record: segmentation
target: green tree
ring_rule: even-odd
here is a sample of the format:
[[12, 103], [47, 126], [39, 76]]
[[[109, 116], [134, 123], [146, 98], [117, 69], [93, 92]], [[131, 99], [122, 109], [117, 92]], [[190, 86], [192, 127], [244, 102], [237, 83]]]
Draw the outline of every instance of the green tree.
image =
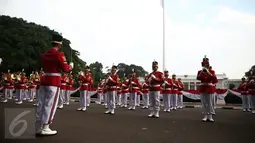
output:
[[96, 61], [95, 63], [92, 63], [89, 65], [93, 80], [94, 80], [94, 87], [95, 87], [97, 86], [99, 81], [103, 78], [104, 75], [102, 70], [103, 68], [103, 67], [102, 63]]
[[[29, 23], [21, 18], [13, 18], [9, 16], [0, 16], [0, 57], [3, 61], [0, 67], [0, 71], [6, 72], [9, 68], [12, 72], [19, 71], [25, 69], [26, 73], [28, 74], [35, 70], [40, 70], [41, 67], [40, 60], [41, 55], [45, 52], [51, 47], [50, 42], [51, 42], [51, 38], [52, 32], [57, 32], [48, 28], [49, 27], [39, 25], [32, 22]], [[75, 66], [72, 73], [76, 73], [82, 69], [86, 63], [78, 57], [80, 54], [78, 51], [74, 50], [70, 47], [71, 42], [67, 39], [64, 38], [62, 50], [65, 54], [68, 61], [72, 60]]]
[[245, 76], [247, 77], [251, 76], [252, 73], [254, 77], [255, 75], [255, 65], [253, 65], [250, 69], [249, 71], [245, 72]]

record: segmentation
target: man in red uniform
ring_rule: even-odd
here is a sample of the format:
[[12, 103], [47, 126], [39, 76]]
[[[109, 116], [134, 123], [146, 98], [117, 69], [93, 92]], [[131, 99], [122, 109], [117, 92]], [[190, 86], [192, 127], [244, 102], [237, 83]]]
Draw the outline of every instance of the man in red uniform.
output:
[[36, 101], [34, 105], [37, 106], [38, 106], [39, 94], [39, 92], [41, 80], [43, 73], [42, 69], [41, 68], [40, 75], [36, 70], [35, 75], [36, 89]]
[[183, 96], [182, 92], [184, 88], [184, 84], [182, 83], [181, 78], [178, 78], [178, 82], [179, 88], [178, 96], [177, 100], [178, 98], [177, 103], [177, 107], [178, 109], [182, 109], [183, 107]]
[[29, 85], [28, 89], [29, 87], [29, 102], [33, 102], [34, 100], [34, 99], [36, 92], [36, 87], [35, 74], [33, 70], [30, 76], [29, 82], [28, 86]]
[[149, 89], [148, 82], [148, 78], [146, 75], [145, 80], [142, 86], [142, 90], [143, 94], [142, 98], [143, 102], [143, 107], [144, 109], [148, 109], [149, 107]]
[[171, 97], [172, 85], [173, 87], [172, 83], [172, 79], [170, 78], [169, 77], [169, 73], [170, 72], [166, 71], [164, 73], [165, 78], [164, 79], [164, 83], [162, 85], [162, 89], [163, 87], [162, 92], [163, 96], [164, 108], [164, 112], [170, 112], [171, 104], [170, 106], [171, 100], [170, 101]]
[[120, 107], [121, 103], [121, 93], [122, 95], [121, 84], [123, 83], [120, 82], [117, 86], [117, 95], [115, 101], [116, 101], [116, 105], [119, 105]]
[[102, 81], [104, 81], [103, 86], [104, 102], [104, 104], [103, 104], [107, 110], [108, 106], [107, 108], [107, 103], [108, 89], [108, 85], [106, 84], [108, 77], [109, 79], [110, 73], [108, 73], [105, 75], [105, 79]]
[[87, 101], [88, 103], [87, 98], [88, 100], [87, 96], [89, 96], [88, 94], [89, 90], [88, 92], [90, 86], [92, 82], [92, 78], [90, 72], [89, 73], [89, 68], [87, 65], [84, 70], [84, 75], [83, 73], [79, 75], [79, 81], [81, 85], [80, 92], [80, 107], [76, 110], [79, 111], [86, 111], [87, 108], [86, 108], [88, 104]]
[[250, 112], [250, 95], [248, 95], [247, 84], [247, 82], [244, 77], [240, 80], [242, 80], [242, 82], [239, 86], [238, 89], [241, 93], [242, 98], [243, 112]]
[[251, 105], [252, 110], [252, 114], [255, 114], [255, 73], [254, 75], [253, 71], [251, 71], [251, 76], [250, 76], [247, 84], [248, 94], [250, 95]]
[[51, 130], [49, 127], [50, 124], [52, 124], [56, 110], [59, 97], [61, 82], [61, 75], [60, 70], [67, 72], [71, 71], [73, 67], [73, 63], [68, 64], [63, 52], [58, 51], [62, 48], [62, 42], [63, 38], [61, 35], [57, 34], [53, 34], [52, 39], [52, 48], [42, 55], [41, 59], [42, 67], [45, 73], [41, 81], [40, 91], [39, 96], [39, 104], [37, 108], [36, 115], [36, 133], [42, 135], [53, 135], [57, 134], [57, 130]]
[[136, 75], [135, 71], [133, 71], [130, 77], [129, 82], [129, 86], [130, 92], [129, 101], [130, 107], [127, 109], [131, 110], [135, 110], [135, 108], [137, 105], [137, 94], [140, 86], [139, 81], [139, 80], [136, 76]]
[[107, 79], [106, 80], [106, 84], [108, 87], [107, 92], [108, 90], [107, 99], [107, 104], [108, 110], [104, 113], [107, 114], [114, 114], [115, 106], [115, 97], [117, 93], [117, 85], [119, 84], [120, 80], [118, 75], [117, 74], [118, 70], [117, 72], [117, 66], [112, 66], [111, 73]]
[[97, 87], [97, 95], [98, 101], [95, 103], [100, 104], [102, 103], [102, 99], [103, 95], [102, 97], [103, 89], [103, 84], [101, 78], [100, 80]]
[[20, 77], [18, 77], [16, 87], [16, 95], [18, 96], [16, 96], [18, 100], [16, 103], [17, 104], [22, 104], [23, 102], [23, 100], [26, 94], [25, 93], [26, 88], [28, 80], [26, 77], [24, 72], [22, 72]]
[[202, 120], [203, 121], [207, 121], [214, 122], [212, 115], [214, 113], [214, 109], [212, 105], [212, 101], [213, 95], [215, 91], [214, 90], [214, 83], [215, 85], [218, 81], [214, 70], [210, 70], [209, 67], [209, 59], [205, 56], [203, 59], [202, 65], [203, 69], [198, 71], [197, 78], [197, 80], [201, 81], [200, 88], [200, 93], [202, 106], [204, 117]]
[[13, 96], [14, 81], [11, 76], [10, 70], [9, 69], [7, 73], [3, 75], [4, 81], [4, 100], [1, 102], [6, 103], [8, 100], [8, 98]]
[[161, 85], [164, 81], [164, 77], [163, 73], [158, 71], [158, 62], [154, 61], [152, 64], [152, 66], [153, 72], [149, 74], [148, 79], [150, 93], [149, 91], [150, 108], [151, 113], [147, 116], [149, 117], [154, 117], [159, 118], [160, 104], [160, 95]]
[[65, 96], [64, 101], [65, 104], [68, 105], [70, 104], [70, 100], [71, 92], [72, 91], [74, 82], [73, 76], [70, 72], [67, 83], [67, 87]]
[[121, 88], [122, 92], [121, 99], [121, 107], [127, 107], [127, 96], [129, 92], [128, 81], [125, 75], [124, 78], [122, 82]]
[[179, 84], [176, 78], [176, 76], [174, 73], [172, 76], [172, 90], [171, 94], [172, 92], [171, 97], [171, 109], [176, 110], [177, 110], [177, 103], [178, 95], [179, 91], [178, 93], [179, 88]]
[[67, 89], [67, 82], [68, 78], [66, 73], [62, 73], [61, 78], [61, 83], [59, 97], [58, 104], [58, 108], [61, 109], [65, 106], [63, 106], [64, 104], [64, 100]]

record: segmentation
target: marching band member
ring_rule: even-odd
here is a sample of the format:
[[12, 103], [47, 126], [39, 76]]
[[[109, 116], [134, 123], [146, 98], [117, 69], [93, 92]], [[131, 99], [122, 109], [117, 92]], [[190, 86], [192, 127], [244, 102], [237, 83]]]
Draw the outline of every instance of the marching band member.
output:
[[67, 82], [67, 87], [64, 100], [64, 104], [69, 105], [70, 104], [70, 100], [71, 92], [72, 91], [74, 82], [73, 76], [70, 72]]
[[64, 100], [67, 90], [67, 83], [68, 77], [66, 73], [62, 73], [61, 78], [61, 83], [59, 97], [58, 104], [58, 108], [61, 109], [63, 108], [64, 102], [65, 98]]
[[87, 107], [87, 96], [89, 96], [88, 94], [89, 86], [92, 82], [92, 78], [90, 72], [89, 73], [89, 68], [87, 65], [84, 70], [84, 73], [81, 72], [80, 76], [79, 74], [79, 80], [81, 85], [80, 92], [80, 107], [76, 110], [81, 111], [86, 111]]
[[[216, 106], [216, 101], [217, 97], [216, 88], [216, 84], [214, 84], [213, 87], [214, 93], [212, 97], [212, 105], [214, 109], [213, 113], [211, 114], [215, 115], [216, 113], [215, 114]], [[212, 66], [209, 66], [209, 70], [212, 70]]]
[[144, 109], [148, 109], [149, 105], [149, 89], [148, 82], [148, 78], [146, 75], [145, 80], [142, 86], [142, 90], [143, 94], [142, 97], [143, 103], [143, 107]]
[[34, 71], [32, 71], [31, 75], [30, 73], [30, 78], [28, 84], [29, 82], [29, 102], [33, 102], [35, 97], [36, 91], [36, 84]]
[[181, 78], [178, 78], [178, 87], [179, 85], [178, 98], [177, 107], [178, 109], [182, 109], [183, 107], [183, 96], [182, 92], [184, 88], [184, 84], [182, 83]]
[[115, 104], [115, 97], [117, 93], [117, 86], [120, 82], [119, 76], [117, 75], [118, 69], [117, 71], [117, 66], [115, 66], [113, 65], [111, 70], [111, 74], [109, 76], [106, 80], [106, 84], [108, 87], [107, 101], [107, 105], [108, 109], [105, 113], [106, 114], [114, 114]]
[[130, 90], [129, 101], [130, 107], [127, 109], [131, 110], [135, 110], [135, 108], [137, 105], [137, 100], [136, 102], [137, 98], [137, 94], [140, 84], [139, 85], [139, 80], [140, 79], [136, 78], [136, 74], [134, 70], [133, 71], [131, 75], [130, 74], [129, 83], [129, 92]]
[[103, 88], [104, 100], [104, 104], [103, 104], [107, 110], [108, 106], [107, 108], [107, 103], [108, 89], [108, 85], [106, 84], [108, 77], [109, 79], [110, 73], [107, 73], [105, 76]]
[[250, 112], [250, 96], [248, 95], [247, 84], [248, 83], [245, 79], [244, 77], [241, 79], [242, 81], [243, 82], [239, 85], [238, 89], [241, 93], [242, 97], [242, 100], [243, 112]]
[[14, 83], [14, 79], [13, 81], [12, 74], [11, 75], [10, 71], [9, 69], [7, 73], [2, 75], [3, 80], [4, 84], [4, 88], [3, 86], [4, 92], [3, 91], [4, 95], [3, 98], [4, 96], [4, 98], [2, 102], [5, 103], [7, 102], [10, 97], [12, 97], [13, 93]]
[[124, 79], [123, 79], [121, 87], [122, 91], [121, 100], [121, 107], [127, 107], [127, 99], [129, 91], [128, 82], [128, 81], [125, 75], [124, 74]]
[[140, 82], [137, 90], [137, 94], [136, 98], [137, 96], [136, 102], [136, 106], [139, 107], [140, 107], [141, 98], [142, 94], [142, 86], [140, 84]]
[[100, 80], [97, 87], [97, 95], [98, 101], [95, 103], [100, 104], [102, 103], [103, 95], [102, 96], [103, 92], [103, 84], [101, 78]]
[[90, 72], [91, 79], [91, 83], [89, 84], [87, 98], [87, 107], [89, 107], [90, 106], [92, 93], [93, 92], [92, 87], [94, 83], [94, 81], [91, 75], [91, 74]]
[[39, 98], [39, 92], [41, 80], [43, 73], [42, 69], [41, 68], [40, 75], [36, 70], [35, 75], [36, 89], [36, 101], [34, 105], [37, 106], [38, 106], [39, 102], [38, 104]]
[[209, 59], [205, 56], [203, 59], [202, 65], [203, 69], [198, 71], [197, 78], [197, 80], [201, 81], [200, 89], [200, 93], [202, 106], [204, 117], [202, 120], [202, 121], [206, 121], [209, 120], [210, 122], [214, 122], [212, 115], [214, 113], [214, 109], [212, 105], [212, 97], [215, 91], [214, 90], [214, 83], [215, 85], [218, 81], [214, 70], [210, 70], [209, 67]]
[[17, 104], [22, 104], [23, 102], [24, 97], [26, 88], [26, 85], [28, 81], [26, 77], [24, 72], [23, 71], [25, 70], [22, 70], [21, 76], [18, 76], [17, 78], [17, 82], [16, 91], [17, 89], [16, 94], [17, 92], [16, 96], [18, 100], [16, 103]]
[[172, 89], [173, 85], [172, 84], [173, 82], [171, 78], [169, 78], [169, 73], [168, 71], [164, 71], [164, 83], [162, 85], [163, 89], [162, 90], [163, 96], [164, 108], [164, 112], [170, 112], [171, 104], [170, 106], [171, 101], [171, 97]]
[[41, 81], [39, 97], [38, 105], [36, 113], [36, 132], [37, 134], [46, 135], [53, 135], [57, 134], [57, 130], [51, 130], [48, 125], [52, 124], [52, 122], [54, 118], [58, 102], [61, 84], [61, 75], [60, 70], [65, 71], [63, 72], [68, 72], [72, 70], [74, 66], [72, 62], [68, 65], [66, 58], [64, 55], [64, 53], [59, 51], [62, 47], [62, 45], [63, 37], [58, 34], [54, 34], [53, 33], [51, 45], [52, 43], [52, 48], [42, 55], [41, 59], [42, 67], [45, 73]]
[[116, 101], [116, 105], [119, 105], [120, 107], [121, 103], [121, 96], [122, 92], [121, 87], [121, 81], [117, 87], [117, 92]]
[[253, 71], [251, 71], [251, 77], [250, 75], [249, 80], [247, 84], [248, 93], [250, 96], [250, 97], [251, 102], [249, 103], [251, 103], [252, 113], [255, 114], [255, 83], [254, 79], [255, 81], [255, 76], [253, 75]]
[[149, 87], [150, 93], [149, 91], [150, 109], [150, 115], [149, 113], [148, 117], [154, 117], [159, 118], [160, 104], [160, 94], [161, 86], [160, 86], [164, 81], [163, 82], [164, 77], [163, 73], [158, 71], [158, 62], [154, 61], [152, 64], [152, 66], [153, 72], [149, 74], [148, 79]]
[[176, 76], [174, 73], [172, 76], [172, 87], [171, 102], [171, 107], [173, 110], [177, 110], [177, 103], [178, 93], [179, 87], [177, 79], [176, 81]]

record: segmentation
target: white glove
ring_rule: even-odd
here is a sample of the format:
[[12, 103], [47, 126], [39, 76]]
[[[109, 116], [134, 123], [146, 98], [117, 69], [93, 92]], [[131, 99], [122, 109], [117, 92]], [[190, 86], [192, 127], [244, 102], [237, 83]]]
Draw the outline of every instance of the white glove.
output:
[[165, 87], [166, 83], [163, 83], [162, 86]]
[[148, 80], [150, 83], [152, 81], [152, 77], [151, 76]]
[[136, 83], [132, 81], [131, 84], [135, 84]]
[[155, 79], [157, 77], [153, 74], [150, 76]]
[[69, 65], [73, 68], [72, 69], [74, 68], [74, 63], [72, 62], [71, 61]]

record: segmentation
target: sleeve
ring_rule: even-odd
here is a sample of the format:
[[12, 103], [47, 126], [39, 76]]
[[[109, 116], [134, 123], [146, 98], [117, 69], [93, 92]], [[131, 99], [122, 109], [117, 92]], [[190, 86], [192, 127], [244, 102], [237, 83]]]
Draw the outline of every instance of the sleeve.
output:
[[65, 56], [63, 52], [60, 52], [59, 57], [59, 61], [60, 67], [64, 72], [68, 72], [72, 70], [71, 66], [69, 65], [68, 64]]
[[201, 71], [198, 71], [197, 76], [197, 80], [202, 80]]
[[218, 81], [217, 77], [215, 73], [215, 71], [212, 71], [213, 78], [212, 76], [213, 80], [214, 85], [215, 84], [219, 82]]

